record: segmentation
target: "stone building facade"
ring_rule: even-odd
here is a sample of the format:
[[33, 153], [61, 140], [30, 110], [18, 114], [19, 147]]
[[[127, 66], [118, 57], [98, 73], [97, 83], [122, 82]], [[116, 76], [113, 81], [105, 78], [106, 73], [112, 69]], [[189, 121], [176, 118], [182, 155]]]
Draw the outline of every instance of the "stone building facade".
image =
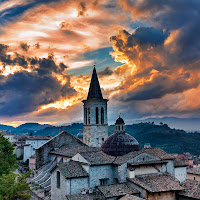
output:
[[83, 100], [84, 106], [84, 116], [83, 137], [83, 142], [88, 145], [92, 147], [101, 147], [101, 146], [104, 141], [108, 136], [108, 129], [107, 108], [107, 99], [103, 99], [96, 71], [96, 69], [94, 68], [91, 81], [89, 90], [87, 100]]

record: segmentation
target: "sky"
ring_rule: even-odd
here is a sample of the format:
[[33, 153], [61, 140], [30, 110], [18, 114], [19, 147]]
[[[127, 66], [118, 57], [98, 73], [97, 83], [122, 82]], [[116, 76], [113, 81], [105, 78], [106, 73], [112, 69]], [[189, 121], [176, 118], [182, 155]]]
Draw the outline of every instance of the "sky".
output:
[[183, 118], [200, 117], [200, 87], [199, 83], [200, 73], [200, 1], [196, 0], [91, 0], [84, 1], [74, 0], [1, 0], [0, 5], [0, 123], [15, 126], [27, 122], [36, 122], [57, 125], [74, 122], [81, 122], [83, 118], [83, 105], [82, 100], [87, 98], [88, 90], [94, 63], [96, 67], [104, 98], [108, 98], [108, 114], [109, 124], [113, 123], [120, 113], [127, 123], [131, 123], [134, 119], [144, 119], [150, 117], [178, 117]]

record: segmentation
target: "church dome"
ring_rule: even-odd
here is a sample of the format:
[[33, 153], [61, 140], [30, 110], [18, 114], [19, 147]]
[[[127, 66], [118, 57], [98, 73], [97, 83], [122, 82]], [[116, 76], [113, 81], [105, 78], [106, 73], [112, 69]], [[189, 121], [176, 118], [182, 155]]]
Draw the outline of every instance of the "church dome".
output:
[[125, 134], [124, 121], [121, 117], [119, 117], [116, 122], [115, 125], [116, 128], [114, 133], [105, 140], [101, 147], [101, 150], [105, 153], [109, 155], [117, 157], [118, 156], [122, 156], [132, 151], [139, 151], [140, 149], [140, 147], [138, 141], [132, 136], [126, 133]]

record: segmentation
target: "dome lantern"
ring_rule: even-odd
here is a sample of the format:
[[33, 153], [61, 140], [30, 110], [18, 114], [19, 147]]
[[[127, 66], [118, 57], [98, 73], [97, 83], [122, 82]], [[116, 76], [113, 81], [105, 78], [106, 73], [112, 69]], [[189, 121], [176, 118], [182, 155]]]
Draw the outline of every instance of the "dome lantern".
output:
[[125, 133], [125, 125], [124, 121], [120, 116], [119, 114], [119, 118], [116, 120], [115, 127], [115, 132], [118, 133]]

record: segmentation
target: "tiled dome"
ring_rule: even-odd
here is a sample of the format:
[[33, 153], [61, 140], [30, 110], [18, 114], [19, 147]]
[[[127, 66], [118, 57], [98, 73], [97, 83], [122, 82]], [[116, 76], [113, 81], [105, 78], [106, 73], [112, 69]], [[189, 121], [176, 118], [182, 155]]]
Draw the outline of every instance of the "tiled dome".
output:
[[101, 150], [105, 153], [109, 155], [117, 157], [118, 156], [122, 156], [132, 151], [136, 151], [140, 150], [140, 147], [138, 141], [132, 136], [126, 133], [124, 128], [120, 129], [120, 130], [118, 129], [120, 125], [125, 124], [123, 119], [120, 117], [116, 120], [115, 127], [116, 125], [116, 129], [115, 133], [114, 133], [105, 140], [101, 147]]

